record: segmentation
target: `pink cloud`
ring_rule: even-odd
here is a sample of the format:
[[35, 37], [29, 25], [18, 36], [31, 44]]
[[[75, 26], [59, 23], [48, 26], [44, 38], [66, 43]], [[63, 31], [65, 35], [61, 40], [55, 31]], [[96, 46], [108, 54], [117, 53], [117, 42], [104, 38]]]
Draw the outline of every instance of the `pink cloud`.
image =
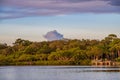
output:
[[[115, 0], [4, 0], [0, 3], [1, 9], [0, 7], [1, 13], [0, 17], [1, 19], [14, 18], [25, 17], [32, 16], [36, 16], [57, 15], [67, 14], [84, 13], [120, 13], [120, 10], [119, 3], [117, 3], [117, 1], [120, 2], [117, 0], [116, 1], [115, 3]], [[4, 17], [3, 15], [4, 13]], [[10, 9], [7, 9], [8, 8]]]

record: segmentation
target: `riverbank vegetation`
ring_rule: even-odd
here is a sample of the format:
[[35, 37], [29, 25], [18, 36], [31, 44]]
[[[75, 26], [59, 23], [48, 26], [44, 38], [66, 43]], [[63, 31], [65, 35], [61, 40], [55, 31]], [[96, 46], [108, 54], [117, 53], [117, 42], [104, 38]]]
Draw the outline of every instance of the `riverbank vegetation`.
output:
[[109, 60], [113, 61], [120, 62], [120, 38], [119, 38], [114, 34], [110, 34], [102, 40], [94, 40], [84, 39], [80, 40], [74, 39], [75, 40], [68, 39], [52, 41], [34, 42], [28, 40], [20, 39], [21, 38], [17, 39], [16, 40], [13, 44], [13, 46], [9, 46], [6, 44], [0, 44], [0, 65], [91, 65], [91, 61], [94, 60], [103, 60], [101, 61]]

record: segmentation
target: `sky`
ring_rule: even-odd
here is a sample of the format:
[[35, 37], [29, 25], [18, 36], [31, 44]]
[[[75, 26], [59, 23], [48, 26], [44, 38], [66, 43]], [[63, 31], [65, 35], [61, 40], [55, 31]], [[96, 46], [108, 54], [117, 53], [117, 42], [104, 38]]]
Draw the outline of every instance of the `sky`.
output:
[[45, 41], [47, 40], [43, 37], [47, 32], [55, 30], [65, 37], [63, 38], [74, 39], [100, 39], [100, 40], [112, 33], [112, 34], [116, 34], [119, 38], [120, 36], [120, 0], [0, 0], [0, 43], [5, 43], [10, 44], [14, 43], [17, 38], [21, 38], [26, 40], [35, 41]]

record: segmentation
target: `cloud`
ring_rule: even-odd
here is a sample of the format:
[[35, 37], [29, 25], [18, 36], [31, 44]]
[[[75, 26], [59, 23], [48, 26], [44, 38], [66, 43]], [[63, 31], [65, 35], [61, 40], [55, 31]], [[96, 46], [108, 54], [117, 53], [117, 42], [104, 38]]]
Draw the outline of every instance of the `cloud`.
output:
[[120, 13], [120, 0], [2, 0], [0, 3], [0, 19], [6, 19], [19, 18], [23, 17], [40, 16], [46, 16], [63, 15], [70, 14], [87, 13]]
[[44, 39], [45, 37], [48, 41], [59, 40], [63, 39], [63, 35], [59, 33], [55, 30], [51, 31], [46, 33], [48, 34], [44, 35]]
[[109, 0], [111, 5], [116, 6], [120, 6], [120, 0]]

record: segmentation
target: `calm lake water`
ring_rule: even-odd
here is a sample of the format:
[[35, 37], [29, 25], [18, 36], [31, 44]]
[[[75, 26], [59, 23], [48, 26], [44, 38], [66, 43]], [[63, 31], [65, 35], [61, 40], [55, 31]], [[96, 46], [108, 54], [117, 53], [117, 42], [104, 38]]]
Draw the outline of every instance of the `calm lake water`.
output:
[[120, 80], [120, 67], [102, 67], [86, 66], [1, 66], [0, 69], [0, 80]]

